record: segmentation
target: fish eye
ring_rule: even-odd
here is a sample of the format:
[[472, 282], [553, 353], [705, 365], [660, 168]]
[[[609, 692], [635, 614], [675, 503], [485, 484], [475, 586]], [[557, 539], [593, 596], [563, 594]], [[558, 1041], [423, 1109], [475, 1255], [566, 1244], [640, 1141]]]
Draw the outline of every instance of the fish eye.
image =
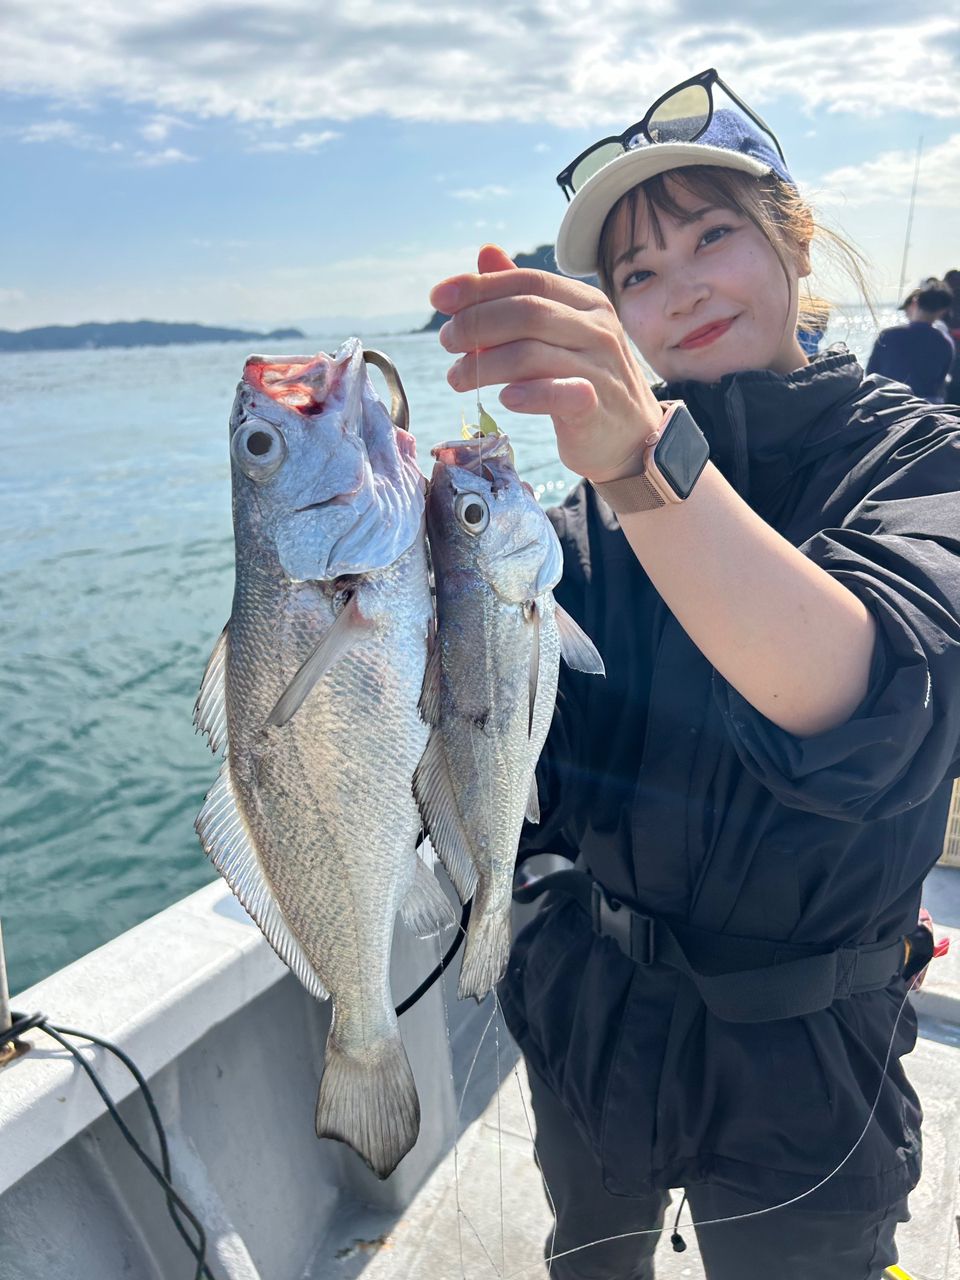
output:
[[459, 523], [468, 534], [477, 535], [483, 532], [489, 524], [489, 510], [483, 497], [474, 493], [463, 493], [457, 496], [454, 506], [454, 513]]
[[231, 443], [231, 452], [236, 465], [253, 481], [265, 481], [274, 475], [287, 457], [287, 448], [283, 434], [273, 424], [253, 420], [241, 425], [234, 434]]

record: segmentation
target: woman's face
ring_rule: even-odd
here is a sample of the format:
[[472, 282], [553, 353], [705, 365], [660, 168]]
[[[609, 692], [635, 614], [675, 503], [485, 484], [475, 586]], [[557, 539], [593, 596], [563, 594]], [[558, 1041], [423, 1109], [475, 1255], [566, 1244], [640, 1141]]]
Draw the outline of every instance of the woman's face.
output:
[[796, 338], [799, 277], [810, 272], [804, 253], [785, 273], [773, 248], [762, 232], [743, 215], [729, 208], [717, 207], [668, 178], [670, 193], [690, 220], [679, 222], [658, 211], [663, 244], [659, 246], [641, 195], [633, 229], [628, 205], [622, 206], [613, 229], [612, 280], [614, 299], [623, 327], [651, 368], [666, 381], [690, 379], [710, 383], [729, 373], [745, 370], [793, 371], [809, 363]]

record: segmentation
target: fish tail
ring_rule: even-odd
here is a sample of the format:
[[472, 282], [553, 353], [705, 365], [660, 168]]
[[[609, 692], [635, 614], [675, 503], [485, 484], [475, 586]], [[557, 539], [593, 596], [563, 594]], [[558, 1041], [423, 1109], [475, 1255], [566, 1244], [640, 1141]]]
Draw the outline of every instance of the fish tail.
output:
[[506, 969], [511, 941], [511, 928], [510, 911], [508, 906], [506, 910], [483, 910], [472, 919], [468, 931], [459, 982], [458, 994], [461, 999], [472, 996], [479, 1002], [499, 981]]
[[360, 1155], [380, 1179], [388, 1177], [416, 1142], [420, 1123], [420, 1105], [414, 1078], [399, 1032], [395, 1031], [382, 1042], [375, 1057], [367, 1063], [345, 1052], [332, 1033], [328, 1041], [316, 1112], [316, 1130], [318, 1137], [329, 1137], [344, 1142]]

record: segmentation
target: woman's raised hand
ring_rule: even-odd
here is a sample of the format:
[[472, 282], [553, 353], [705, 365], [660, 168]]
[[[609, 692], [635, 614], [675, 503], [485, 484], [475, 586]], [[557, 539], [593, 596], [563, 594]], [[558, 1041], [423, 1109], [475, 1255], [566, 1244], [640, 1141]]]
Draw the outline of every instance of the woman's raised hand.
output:
[[447, 372], [450, 385], [461, 392], [506, 382], [499, 400], [511, 411], [552, 416], [560, 458], [572, 471], [599, 482], [634, 472], [646, 437], [658, 426], [663, 414], [647, 383], [611, 304], [600, 291], [582, 282], [540, 271], [518, 268], [498, 246], [486, 245], [479, 251], [478, 273], [453, 276], [437, 285], [431, 293], [432, 306], [451, 317], [440, 330], [440, 343], [451, 353], [464, 353]]

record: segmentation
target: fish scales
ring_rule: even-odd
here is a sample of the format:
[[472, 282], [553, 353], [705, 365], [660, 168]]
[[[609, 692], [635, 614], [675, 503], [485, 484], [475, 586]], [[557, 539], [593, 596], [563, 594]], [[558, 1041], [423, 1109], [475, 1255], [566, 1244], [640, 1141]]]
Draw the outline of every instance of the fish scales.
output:
[[562, 557], [556, 534], [530, 489], [516, 475], [508, 440], [502, 436], [492, 441], [451, 442], [434, 448], [435, 462], [427, 500], [427, 519], [437, 596], [437, 642], [426, 673], [423, 706], [432, 727], [429, 745], [415, 777], [415, 790], [432, 842], [463, 900], [476, 893], [458, 988], [461, 996], [483, 997], [501, 977], [507, 961], [514, 864], [524, 816], [538, 817], [534, 771], [553, 715], [561, 653], [567, 654], [557, 620], [576, 641], [568, 655], [585, 670], [602, 671], [599, 655], [573, 621], [557, 609], [551, 592], [561, 575]]
[[417, 1140], [420, 1103], [393, 1010], [388, 967], [397, 912], [422, 935], [454, 920], [448, 902], [415, 851], [420, 822], [410, 783], [429, 734], [418, 709], [433, 613], [427, 569], [422, 479], [411, 437], [394, 425], [368, 382], [360, 343], [352, 339], [333, 357], [250, 358], [231, 417], [236, 578], [232, 615], [206, 670], [194, 717], [215, 748], [226, 738], [226, 760], [196, 822], [202, 845], [266, 936], [312, 994], [335, 1002], [317, 1105], [317, 1133], [346, 1141], [384, 1178]]

